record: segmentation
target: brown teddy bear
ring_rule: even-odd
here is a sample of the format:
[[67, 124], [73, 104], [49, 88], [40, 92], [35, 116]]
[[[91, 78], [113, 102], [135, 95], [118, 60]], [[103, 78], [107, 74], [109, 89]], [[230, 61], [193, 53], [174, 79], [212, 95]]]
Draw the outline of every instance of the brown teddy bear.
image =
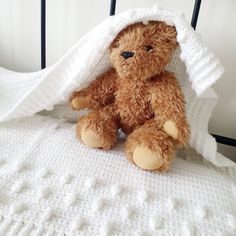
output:
[[87, 87], [79, 91], [74, 92], [71, 97], [71, 103], [73, 108], [78, 110], [86, 108], [93, 110], [88, 114], [79, 119], [77, 127], [77, 135], [86, 145], [97, 148], [109, 149], [115, 144], [117, 137], [117, 130], [120, 128], [128, 135], [125, 146], [125, 150], [129, 160], [145, 170], [164, 170], [168, 169], [176, 148], [186, 144], [189, 137], [189, 126], [185, 114], [185, 101], [179, 84], [174, 74], [165, 70], [166, 65], [170, 62], [172, 55], [178, 44], [176, 38], [177, 33], [174, 27], [160, 21], [152, 21], [147, 24], [137, 23], [129, 26], [119, 33], [113, 42], [110, 47], [110, 60], [113, 67], [101, 75]]

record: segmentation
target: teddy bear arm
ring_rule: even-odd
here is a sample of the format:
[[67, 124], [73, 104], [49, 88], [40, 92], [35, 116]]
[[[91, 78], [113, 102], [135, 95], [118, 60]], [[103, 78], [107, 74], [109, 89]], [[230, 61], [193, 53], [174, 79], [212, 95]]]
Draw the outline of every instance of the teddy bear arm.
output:
[[115, 69], [111, 69], [99, 76], [93, 81], [85, 88], [81, 90], [77, 91], [73, 93], [70, 99], [71, 104], [74, 109], [81, 109], [86, 108], [93, 109], [97, 109], [113, 102], [114, 100], [114, 93], [116, 89], [116, 83], [117, 75]]
[[187, 119], [185, 113], [185, 103], [184, 96], [182, 92], [179, 84], [177, 80], [171, 75], [167, 75], [171, 78], [166, 79], [164, 83], [153, 89], [152, 90], [152, 100], [151, 102], [158, 128], [165, 131], [166, 133], [176, 141], [179, 146], [185, 145], [188, 141], [189, 137], [189, 127]]

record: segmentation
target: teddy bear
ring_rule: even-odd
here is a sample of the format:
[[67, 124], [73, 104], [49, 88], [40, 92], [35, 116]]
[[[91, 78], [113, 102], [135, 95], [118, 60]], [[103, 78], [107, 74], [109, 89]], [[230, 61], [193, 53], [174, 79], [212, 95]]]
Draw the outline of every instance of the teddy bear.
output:
[[166, 70], [166, 66], [170, 61], [175, 50], [178, 46], [176, 29], [162, 21], [151, 21], [146, 24], [141, 22], [130, 25], [119, 33], [109, 47], [110, 55], [111, 68], [99, 76], [86, 87], [78, 91], [73, 92], [70, 101], [73, 108], [77, 110], [84, 109], [91, 109], [89, 113], [78, 120], [77, 129], [77, 136], [83, 143], [91, 147], [104, 149], [106, 150], [111, 149], [117, 140], [118, 129], [121, 129], [127, 136], [125, 144], [125, 150], [128, 160], [144, 170], [157, 171], [168, 170], [176, 150], [186, 145], [188, 141], [190, 132], [188, 123], [185, 113], [185, 100], [179, 83], [174, 74]]

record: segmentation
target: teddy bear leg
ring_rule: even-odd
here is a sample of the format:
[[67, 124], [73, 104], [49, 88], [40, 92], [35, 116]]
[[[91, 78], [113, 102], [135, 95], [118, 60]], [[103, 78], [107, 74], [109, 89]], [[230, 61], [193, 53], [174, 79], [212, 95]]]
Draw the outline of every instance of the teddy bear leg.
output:
[[169, 167], [174, 154], [174, 144], [172, 139], [163, 131], [158, 130], [154, 122], [155, 121], [148, 121], [143, 125], [134, 130], [128, 137], [126, 142], [125, 149], [128, 159], [135, 164], [141, 168], [147, 170], [167, 170]]
[[77, 135], [80, 140], [87, 145], [91, 147], [98, 148], [109, 149], [114, 145], [116, 141], [117, 131], [117, 124], [115, 114], [113, 111], [112, 107], [107, 106], [96, 111], [93, 111], [88, 114], [87, 115], [80, 118], [77, 125]]

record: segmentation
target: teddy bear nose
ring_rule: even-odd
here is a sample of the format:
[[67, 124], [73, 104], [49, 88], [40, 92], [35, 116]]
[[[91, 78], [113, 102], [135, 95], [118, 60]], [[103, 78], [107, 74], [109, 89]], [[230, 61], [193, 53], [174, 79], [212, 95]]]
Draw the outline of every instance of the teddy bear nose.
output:
[[121, 53], [121, 57], [122, 56], [126, 59], [131, 58], [129, 57], [133, 57], [134, 53], [129, 51], [124, 51]]

